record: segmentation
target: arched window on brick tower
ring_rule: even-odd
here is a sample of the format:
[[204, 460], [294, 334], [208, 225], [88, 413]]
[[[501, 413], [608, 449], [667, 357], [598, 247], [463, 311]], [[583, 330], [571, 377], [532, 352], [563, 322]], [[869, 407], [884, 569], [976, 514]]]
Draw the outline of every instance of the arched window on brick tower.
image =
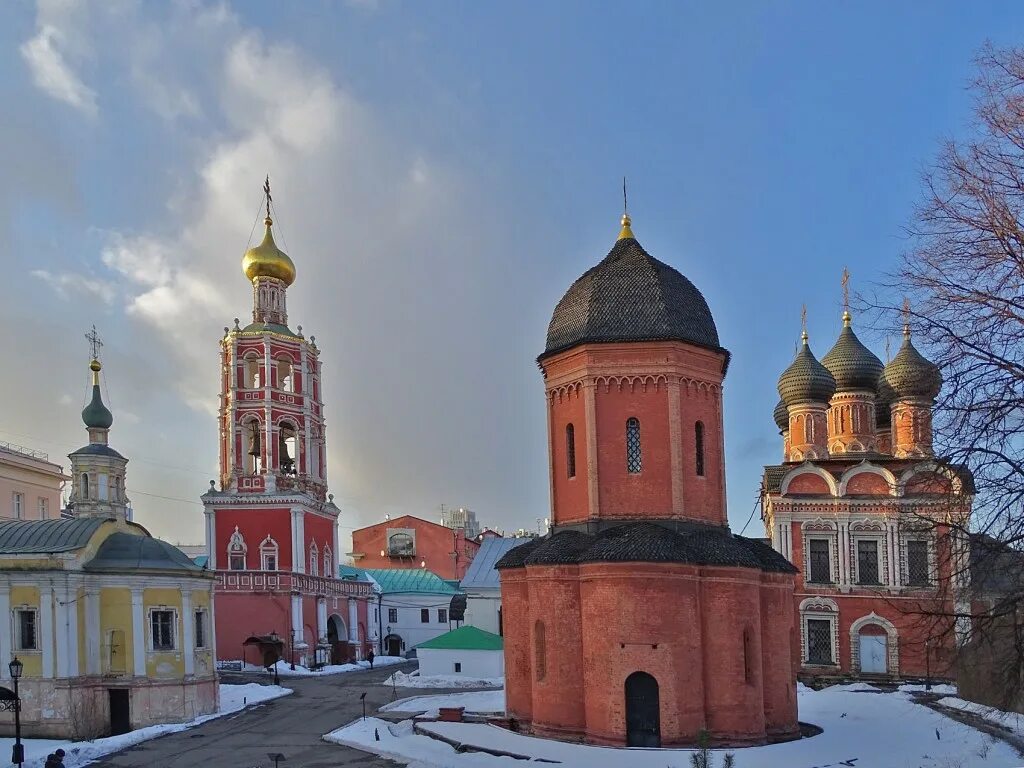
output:
[[259, 389], [262, 385], [260, 359], [258, 355], [254, 352], [246, 353], [244, 360], [244, 384], [246, 389]]
[[286, 358], [282, 358], [277, 361], [277, 388], [287, 392], [294, 392], [294, 378], [293, 369], [291, 361]]
[[235, 571], [246, 570], [247, 564], [246, 565], [247, 546], [242, 535], [239, 530], [238, 526], [236, 526], [229, 540], [227, 551], [229, 565], [229, 569]]
[[261, 569], [267, 571], [274, 571], [278, 570], [278, 560], [279, 548], [277, 542], [268, 535], [260, 545], [260, 549]]
[[575, 432], [574, 427], [571, 423], [566, 426], [566, 463], [567, 477], [571, 478], [576, 476]]
[[283, 474], [292, 475], [297, 474], [298, 468], [298, 431], [295, 425], [286, 421], [280, 424], [279, 429], [278, 453], [279, 457], [279, 466]]
[[639, 474], [642, 470], [642, 453], [640, 431], [640, 423], [638, 419], [634, 417], [630, 417], [626, 423], [626, 455], [627, 471], [632, 474]]
[[535, 624], [534, 633], [534, 647], [535, 653], [534, 668], [536, 679], [539, 681], [543, 680], [546, 674], [546, 646], [545, 627], [543, 621], [537, 620]]
[[697, 476], [705, 476], [705, 458], [704, 435], [704, 424], [698, 420], [694, 425], [695, 448], [695, 471]]

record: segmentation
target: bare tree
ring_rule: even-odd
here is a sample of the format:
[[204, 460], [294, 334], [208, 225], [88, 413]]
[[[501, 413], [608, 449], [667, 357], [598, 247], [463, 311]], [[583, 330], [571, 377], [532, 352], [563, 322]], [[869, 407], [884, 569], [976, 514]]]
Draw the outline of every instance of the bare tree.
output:
[[946, 141], [923, 178], [924, 194], [909, 231], [911, 246], [903, 257], [891, 287], [892, 302], [872, 302], [896, 319], [904, 295], [909, 299], [908, 318], [916, 341], [941, 368], [945, 382], [935, 409], [934, 452], [950, 465], [970, 469], [976, 491], [970, 520], [948, 519], [942, 534], [971, 541], [970, 557], [948, 558], [953, 582], [965, 588], [967, 599], [959, 599], [946, 621], [938, 621], [940, 611], [928, 610], [941, 632], [958, 628], [962, 651], [959, 666], [987, 663], [1002, 689], [1003, 703], [1020, 705], [1021, 681], [1024, 677], [1024, 634], [1019, 617], [1024, 616], [1024, 397], [1024, 73], [1024, 49], [985, 47], [977, 57], [977, 75], [970, 88], [975, 98], [975, 118], [966, 139]]

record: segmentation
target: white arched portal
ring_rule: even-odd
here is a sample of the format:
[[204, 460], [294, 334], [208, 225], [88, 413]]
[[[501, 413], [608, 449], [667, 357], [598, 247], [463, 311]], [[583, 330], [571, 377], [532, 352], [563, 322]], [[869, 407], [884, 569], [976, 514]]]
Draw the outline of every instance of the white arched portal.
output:
[[[899, 656], [898, 631], [890, 621], [873, 612], [853, 622], [850, 627], [851, 669], [861, 674], [878, 674], [899, 675]], [[884, 635], [861, 632], [868, 627], [878, 627], [885, 631]], [[884, 639], [884, 645], [880, 639]]]

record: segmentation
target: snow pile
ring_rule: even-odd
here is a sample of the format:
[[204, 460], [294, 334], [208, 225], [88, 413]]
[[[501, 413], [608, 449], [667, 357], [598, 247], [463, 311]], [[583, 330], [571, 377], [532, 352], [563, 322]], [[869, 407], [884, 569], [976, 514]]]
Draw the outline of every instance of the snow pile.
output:
[[379, 711], [394, 711], [406, 713], [432, 713], [443, 707], [464, 707], [467, 713], [494, 714], [503, 714], [505, 710], [505, 693], [503, 689], [491, 691], [483, 691], [413, 697], [401, 699], [381, 707]]
[[392, 685], [396, 687], [417, 688], [504, 688], [504, 678], [477, 678], [455, 675], [421, 676], [417, 670], [407, 674], [397, 670], [384, 681], [384, 685]]
[[[370, 670], [369, 661], [361, 661], [338, 665], [327, 665], [315, 671], [296, 663], [294, 671], [288, 662], [280, 660], [275, 664], [279, 677], [298, 677], [331, 675], [359, 671]], [[403, 663], [409, 660], [402, 657], [386, 656], [376, 656], [374, 660], [374, 668], [395, 665]], [[236, 661], [231, 663], [242, 664], [242, 671], [256, 673], [264, 672], [272, 676], [274, 667], [269, 670], [265, 667]]]
[[[157, 737], [189, 729], [207, 721], [230, 714], [259, 703], [291, 694], [293, 690], [277, 686], [251, 683], [243, 685], [220, 685], [220, 707], [217, 713], [202, 716], [185, 723], [154, 725], [124, 734], [90, 741], [75, 742], [47, 739], [32, 739], [22, 740], [25, 747], [25, 768], [43, 768], [47, 756], [59, 748], [65, 749], [64, 765], [68, 768], [78, 768], [109, 754]], [[10, 755], [14, 738], [0, 739], [0, 755]]]
[[995, 708], [955, 697], [946, 697], [939, 700], [937, 704], [972, 713], [993, 724], [1011, 731], [1020, 737], [1024, 737], [1024, 716], [1019, 713], [1003, 711]]
[[956, 696], [958, 690], [955, 685], [945, 684], [932, 684], [929, 691], [924, 684], [904, 684], [899, 686], [898, 690], [905, 693], [920, 692], [929, 692], [941, 695], [946, 696]]
[[[798, 692], [800, 719], [824, 728], [820, 735], [787, 743], [719, 751], [718, 763], [723, 752], [734, 752], [739, 768], [809, 768], [850, 764], [867, 768], [948, 768], [955, 765], [976, 768], [1019, 768], [1022, 760], [1009, 745], [914, 702], [907, 694], [878, 692], [869, 686], [836, 686], [819, 691], [802, 688]], [[476, 745], [538, 759], [591, 768], [659, 768], [688, 766], [692, 752], [684, 749], [647, 750], [600, 747], [527, 737], [485, 723], [420, 723], [420, 727], [464, 745]], [[371, 717], [365, 721], [357, 721], [324, 737], [328, 741], [345, 744], [407, 762], [412, 761], [420, 768], [508, 768], [509, 759], [476, 752], [457, 752], [445, 743], [413, 733], [410, 720], [396, 725]]]

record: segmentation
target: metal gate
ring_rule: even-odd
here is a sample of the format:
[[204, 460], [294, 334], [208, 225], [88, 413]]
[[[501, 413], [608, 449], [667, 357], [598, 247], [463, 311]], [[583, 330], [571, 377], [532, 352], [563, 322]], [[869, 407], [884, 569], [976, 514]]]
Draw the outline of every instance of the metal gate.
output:
[[885, 674], [887, 670], [887, 637], [883, 635], [871, 635], [861, 634], [859, 638], [860, 644], [860, 672], [868, 674]]
[[661, 747], [659, 686], [656, 679], [646, 672], [635, 672], [626, 679], [625, 686], [627, 746], [654, 747]]

